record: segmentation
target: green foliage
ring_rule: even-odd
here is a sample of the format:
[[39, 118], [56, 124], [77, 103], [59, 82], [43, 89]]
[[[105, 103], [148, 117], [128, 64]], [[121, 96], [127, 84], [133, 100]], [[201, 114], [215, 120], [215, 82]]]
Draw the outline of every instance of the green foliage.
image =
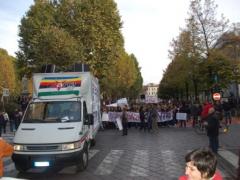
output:
[[[230, 62], [228, 57], [221, 52], [215, 49], [221, 41], [218, 40], [226, 30], [228, 22], [223, 16], [219, 21], [216, 17], [217, 6], [214, 2], [214, 0], [191, 0], [190, 6], [189, 17], [187, 20], [186, 29], [182, 30], [178, 38], [171, 43], [172, 50], [170, 50], [169, 55], [173, 62], [168, 67], [159, 86], [159, 96], [164, 97], [171, 97], [188, 99], [188, 93], [195, 96], [196, 99], [201, 91], [210, 91], [212, 87], [218, 85], [221, 89], [226, 87], [233, 81], [232, 63]], [[217, 83], [212, 80], [217, 77]]]
[[226, 30], [228, 26], [228, 20], [226, 20], [222, 15], [219, 21], [217, 18], [217, 6], [214, 1], [215, 0], [191, 0], [190, 7], [190, 12], [189, 10], [190, 17], [188, 20], [193, 26], [194, 24], [194, 32], [200, 41], [198, 42], [198, 46], [201, 47], [203, 53], [208, 57], [211, 49], [216, 47], [216, 42], [222, 35]]
[[19, 46], [20, 50], [17, 54], [17, 63], [18, 71], [21, 77], [25, 74], [31, 75], [32, 72], [38, 72], [43, 64], [54, 64], [60, 67], [65, 67], [75, 63], [83, 63], [88, 64], [91, 70], [100, 80], [101, 90], [103, 94], [122, 96], [123, 95], [131, 95], [134, 93], [125, 93], [131, 88], [135, 92], [134, 96], [138, 93], [142, 83], [142, 79], [136, 58], [134, 60], [125, 53], [124, 46], [124, 41], [120, 30], [122, 25], [121, 19], [115, 2], [111, 0], [35, 0], [35, 3], [21, 20], [20, 30], [19, 34], [20, 38]]
[[140, 93], [142, 89], [143, 82], [143, 78], [142, 78], [140, 70], [142, 69], [140, 68], [137, 60], [135, 56], [133, 55], [135, 54], [131, 54], [130, 57], [132, 61], [133, 61], [135, 66], [136, 74], [137, 75], [135, 80], [132, 86], [130, 87], [129, 92], [129, 97], [133, 98], [137, 98], [137, 97]]
[[0, 96], [2, 93], [2, 88], [7, 88], [11, 91], [10, 92], [11, 95], [17, 93], [18, 91], [17, 86], [17, 82], [15, 68], [14, 62], [15, 60], [12, 56], [8, 55], [7, 51], [3, 49], [0, 48]]
[[78, 45], [74, 38], [67, 32], [63, 29], [58, 28], [53, 26], [53, 27], [46, 26], [41, 29], [39, 36], [34, 43], [33, 46], [34, 53], [36, 57], [37, 61], [35, 65], [52, 64], [57, 64], [59, 67], [64, 66], [68, 66], [72, 64], [77, 61], [79, 56]]

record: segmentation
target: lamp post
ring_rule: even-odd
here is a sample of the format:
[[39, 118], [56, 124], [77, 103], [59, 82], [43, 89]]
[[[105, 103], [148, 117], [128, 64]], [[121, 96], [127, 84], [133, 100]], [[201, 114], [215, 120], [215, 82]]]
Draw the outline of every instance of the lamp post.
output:
[[239, 101], [238, 103], [239, 99], [239, 88], [237, 76], [238, 76], [239, 70], [237, 67], [234, 67], [233, 71], [235, 79], [236, 94], [236, 107], [238, 111], [238, 107]]

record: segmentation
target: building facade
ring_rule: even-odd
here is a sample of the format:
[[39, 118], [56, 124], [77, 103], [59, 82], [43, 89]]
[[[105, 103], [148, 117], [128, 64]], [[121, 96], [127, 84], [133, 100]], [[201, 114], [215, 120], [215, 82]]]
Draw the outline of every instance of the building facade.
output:
[[144, 90], [145, 88], [145, 96], [152, 96], [156, 97], [159, 95], [157, 95], [158, 93], [158, 89], [159, 85], [157, 84], [150, 83], [146, 85], [145, 84]]

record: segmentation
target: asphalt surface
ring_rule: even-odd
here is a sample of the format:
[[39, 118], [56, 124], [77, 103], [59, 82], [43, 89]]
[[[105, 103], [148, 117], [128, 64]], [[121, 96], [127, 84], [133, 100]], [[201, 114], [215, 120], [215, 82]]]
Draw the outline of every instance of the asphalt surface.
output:
[[[55, 172], [46, 172], [42, 169], [38, 170], [31, 170], [27, 173], [24, 174], [18, 173], [9, 157], [4, 160], [5, 170], [5, 176], [26, 179], [65, 179], [104, 180], [116, 179], [117, 180], [140, 180], [144, 179], [155, 180], [174, 180], [184, 173], [185, 166], [184, 157], [191, 150], [201, 147], [208, 147], [208, 139], [205, 133], [202, 134], [196, 133], [194, 129], [190, 127], [185, 128], [173, 127], [164, 127], [159, 129], [157, 133], [146, 132], [133, 128], [129, 129], [128, 136], [122, 136], [120, 131], [116, 129], [106, 129], [98, 133], [95, 146], [90, 150], [88, 167], [84, 172], [76, 173], [75, 167], [69, 167], [64, 169], [57, 173]], [[218, 169], [222, 174], [225, 179], [234, 179], [237, 167], [236, 163], [238, 159], [237, 153], [240, 148], [240, 125], [235, 123], [230, 126], [228, 133], [221, 133], [219, 138], [220, 140], [220, 149], [218, 157]], [[3, 135], [5, 139], [11, 143], [13, 136], [12, 132], [7, 134]]]

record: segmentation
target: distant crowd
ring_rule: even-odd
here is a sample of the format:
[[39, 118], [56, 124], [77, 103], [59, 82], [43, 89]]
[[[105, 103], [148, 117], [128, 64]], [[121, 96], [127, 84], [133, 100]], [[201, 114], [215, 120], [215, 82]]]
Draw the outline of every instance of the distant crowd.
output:
[[[215, 110], [218, 117], [221, 122], [227, 125], [231, 124], [232, 120], [232, 115], [233, 109], [232, 105], [227, 100], [222, 101], [206, 102], [202, 103], [196, 102], [192, 103], [188, 102], [171, 102], [169, 101], [152, 104], [133, 104], [128, 107], [126, 111], [131, 112], [139, 113], [140, 118], [140, 122], [128, 122], [128, 128], [135, 127], [141, 129], [146, 129], [150, 131], [154, 123], [159, 127], [167, 127], [171, 126], [186, 127], [187, 122], [191, 122], [191, 127], [195, 127], [196, 123], [204, 119], [207, 115], [209, 107], [214, 107]], [[172, 116], [171, 120], [163, 122], [158, 122], [157, 118], [158, 118], [157, 112], [172, 112]], [[103, 106], [102, 112], [105, 114], [109, 112], [120, 112], [122, 111], [121, 107], [111, 107]], [[177, 119], [177, 113], [186, 113], [186, 120], [181, 120]], [[115, 125], [108, 122], [104, 119], [106, 116], [103, 119], [105, 128], [112, 127]], [[155, 118], [158, 123], [155, 123]]]
[[13, 111], [9, 111], [9, 114], [7, 111], [3, 110], [1, 111], [0, 109], [0, 138], [2, 135], [2, 133], [7, 133], [7, 128], [9, 123], [9, 131], [12, 132], [16, 131], [17, 130], [19, 126], [24, 112], [27, 107], [28, 104], [31, 98], [32, 97], [26, 96], [21, 96], [23, 97], [19, 97], [18, 101], [19, 105], [19, 108], [15, 108], [15, 110]]

